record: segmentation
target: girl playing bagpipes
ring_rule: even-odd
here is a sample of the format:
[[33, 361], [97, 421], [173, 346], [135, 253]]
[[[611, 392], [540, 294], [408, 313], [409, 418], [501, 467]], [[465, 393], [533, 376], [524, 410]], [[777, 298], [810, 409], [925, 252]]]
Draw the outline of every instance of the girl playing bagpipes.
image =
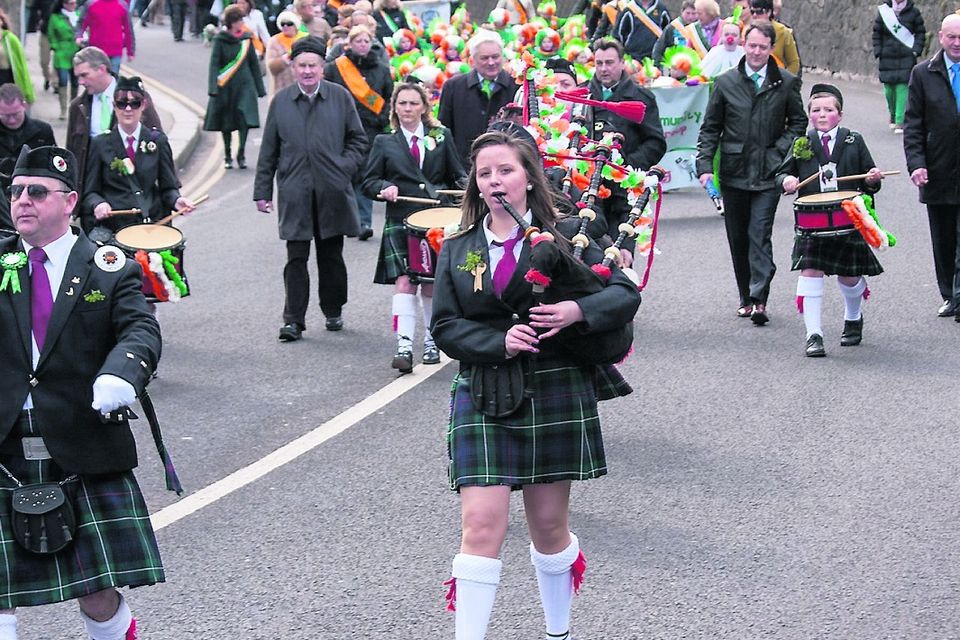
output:
[[[531, 542], [530, 553], [539, 584], [548, 638], [568, 638], [572, 596], [580, 585], [586, 564], [577, 538], [568, 528], [570, 481], [600, 477], [607, 472], [597, 407], [597, 365], [573, 356], [561, 340], [560, 331], [575, 332], [584, 342], [601, 333], [631, 324], [640, 301], [638, 289], [615, 265], [608, 280], [586, 296], [546, 304], [538, 303], [530, 277], [532, 245], [551, 238], [574, 261], [570, 245], [561, 232], [580, 227], [576, 218], [559, 218], [543, 172], [541, 159], [530, 144], [503, 132], [489, 132], [478, 137], [471, 148], [472, 166], [462, 207], [462, 233], [444, 241], [437, 265], [432, 332], [438, 347], [461, 363], [453, 385], [448, 437], [450, 488], [460, 492], [463, 525], [460, 551], [454, 558], [448, 595], [449, 607], [456, 609], [456, 638], [460, 640], [484, 638], [501, 572], [500, 551], [506, 535], [511, 489], [522, 489]], [[603, 252], [591, 242], [584, 252], [578, 284], [595, 276], [587, 266], [602, 261]], [[535, 356], [536, 361], [529, 379], [524, 370]]]

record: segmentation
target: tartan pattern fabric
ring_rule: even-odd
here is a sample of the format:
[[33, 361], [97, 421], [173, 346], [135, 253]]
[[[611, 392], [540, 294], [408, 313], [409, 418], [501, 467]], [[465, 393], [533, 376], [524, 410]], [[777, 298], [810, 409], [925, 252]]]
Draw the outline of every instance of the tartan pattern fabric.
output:
[[882, 273], [883, 269], [873, 252], [859, 232], [854, 232], [838, 236], [818, 237], [799, 232], [796, 233], [792, 256], [792, 270], [813, 269], [822, 271], [827, 275], [852, 276], [875, 276]]
[[534, 377], [534, 398], [525, 401], [516, 414], [495, 420], [475, 410], [471, 399], [469, 373], [460, 373], [454, 378], [451, 394], [451, 412], [448, 430], [449, 477], [451, 490], [465, 486], [508, 485], [516, 489], [528, 484], [568, 480], [584, 480], [605, 475], [607, 471], [599, 420], [592, 368], [571, 366], [565, 361], [539, 359]]
[[407, 246], [407, 234], [402, 220], [387, 219], [383, 229], [379, 255], [374, 278], [374, 283], [381, 284], [394, 284], [399, 276], [406, 274]]
[[[73, 599], [112, 587], [149, 585], [165, 581], [165, 576], [156, 539], [149, 518], [149, 513], [133, 473], [129, 471], [105, 476], [81, 476], [79, 480], [65, 485], [65, 491], [73, 500], [77, 523], [75, 541], [57, 554], [41, 556], [26, 551], [12, 538], [11, 503], [12, 481], [0, 475], [0, 555], [0, 609], [47, 604]], [[2, 455], [0, 461], [23, 484], [45, 481], [59, 481], [67, 476], [52, 460], [28, 461], [21, 457]], [[37, 424], [19, 420], [10, 437], [15, 438], [38, 433]]]

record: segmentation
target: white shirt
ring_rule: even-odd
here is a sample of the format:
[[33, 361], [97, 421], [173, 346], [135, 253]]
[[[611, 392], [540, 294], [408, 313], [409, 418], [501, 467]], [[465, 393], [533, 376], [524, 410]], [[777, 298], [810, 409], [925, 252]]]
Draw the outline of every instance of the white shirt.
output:
[[[488, 272], [491, 276], [495, 273], [497, 265], [504, 254], [504, 247], [493, 244], [494, 241], [501, 243], [514, 236], [518, 231], [520, 225], [515, 225], [507, 235], [506, 238], [498, 238], [490, 229], [490, 214], [487, 214], [484, 219], [482, 227], [488, 247], [488, 257], [489, 259]], [[514, 257], [518, 262], [524, 243], [521, 241], [515, 244], [513, 248]], [[532, 224], [532, 212], [528, 209], [524, 217], [527, 224]]]
[[302, 94], [310, 100], [311, 104], [319, 92], [319, 81], [312, 93], [308, 93], [304, 90], [303, 86], [298, 83], [298, 87], [299, 87]]
[[761, 69], [755, 70], [748, 64], [745, 64], [744, 70], [748, 78], [753, 79], [752, 77], [754, 73], [758, 74], [759, 78], [759, 86], [762, 86], [765, 81], [766, 76], [767, 72], [767, 67], [765, 64]]
[[[101, 127], [102, 108], [114, 109], [112, 104], [117, 84], [116, 78], [112, 78], [110, 84], [104, 92], [100, 94], [93, 94], [90, 117], [90, 136], [96, 136], [106, 130]], [[103, 104], [104, 100], [107, 104]]]
[[[828, 134], [830, 137], [828, 145], [829, 145], [830, 154], [831, 156], [835, 149], [835, 145], [837, 141], [837, 138], [839, 126], [838, 126], [826, 132], [817, 132], [822, 147], [823, 137]], [[829, 155], [827, 159], [829, 162]]]
[[118, 131], [124, 148], [126, 148], [128, 136], [133, 136], [133, 144], [135, 153], [138, 153], [138, 141], [139, 141], [142, 128], [142, 124], [138, 122], [134, 132], [130, 134], [126, 133], [123, 129], [118, 126]]
[[[55, 303], [58, 294], [70, 253], [77, 239], [75, 235], [68, 229], [61, 237], [45, 246], [43, 248], [48, 257], [44, 265], [50, 285], [52, 297]], [[35, 337], [31, 336], [32, 348], [32, 366], [35, 370], [39, 362], [40, 352]], [[28, 395], [23, 407], [24, 410], [33, 408], [32, 395]], [[23, 239], [24, 252], [29, 256], [29, 251], [34, 247]], [[80, 295], [80, 291], [75, 291], [73, 295]], [[24, 286], [30, 286], [29, 283], [20, 283]]]
[[423, 141], [424, 137], [424, 128], [422, 122], [418, 124], [418, 125], [415, 131], [411, 132], [402, 127], [400, 128], [405, 138], [408, 149], [412, 146], [412, 137], [417, 135], [417, 144], [419, 151], [419, 155], [420, 161], [419, 165], [422, 169], [425, 152], [425, 146]]

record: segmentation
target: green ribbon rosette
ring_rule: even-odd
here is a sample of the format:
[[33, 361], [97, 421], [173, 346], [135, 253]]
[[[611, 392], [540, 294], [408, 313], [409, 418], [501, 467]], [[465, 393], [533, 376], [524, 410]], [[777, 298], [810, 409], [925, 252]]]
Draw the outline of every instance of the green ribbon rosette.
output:
[[6, 253], [0, 257], [0, 264], [4, 271], [2, 281], [0, 281], [0, 291], [5, 291], [9, 287], [12, 293], [21, 293], [21, 285], [18, 270], [27, 265], [27, 255], [21, 251], [20, 252]]

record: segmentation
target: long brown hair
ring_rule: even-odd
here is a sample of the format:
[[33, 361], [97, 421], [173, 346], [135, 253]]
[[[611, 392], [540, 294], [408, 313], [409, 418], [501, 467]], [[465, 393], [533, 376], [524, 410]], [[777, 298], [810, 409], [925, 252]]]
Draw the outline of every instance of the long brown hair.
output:
[[425, 88], [422, 84], [414, 82], [403, 82], [395, 85], [390, 100], [390, 122], [393, 129], [396, 132], [400, 131], [400, 124], [399, 119], [396, 113], [396, 105], [400, 92], [405, 91], [412, 91], [417, 92], [420, 97], [424, 107], [421, 119], [425, 129], [436, 128], [442, 126], [440, 122], [433, 115], [430, 103], [430, 99]]
[[562, 241], [563, 237], [555, 227], [559, 216], [554, 204], [554, 197], [543, 170], [540, 155], [529, 142], [503, 131], [488, 131], [475, 139], [471, 149], [471, 168], [461, 208], [462, 212], [461, 229], [466, 230], [481, 220], [490, 209], [481, 197], [476, 177], [476, 160], [480, 151], [486, 147], [502, 145], [513, 149], [519, 158], [529, 184], [533, 187], [527, 192], [527, 205], [542, 229], [551, 232], [558, 241], [560, 247], [566, 248], [568, 243]]

